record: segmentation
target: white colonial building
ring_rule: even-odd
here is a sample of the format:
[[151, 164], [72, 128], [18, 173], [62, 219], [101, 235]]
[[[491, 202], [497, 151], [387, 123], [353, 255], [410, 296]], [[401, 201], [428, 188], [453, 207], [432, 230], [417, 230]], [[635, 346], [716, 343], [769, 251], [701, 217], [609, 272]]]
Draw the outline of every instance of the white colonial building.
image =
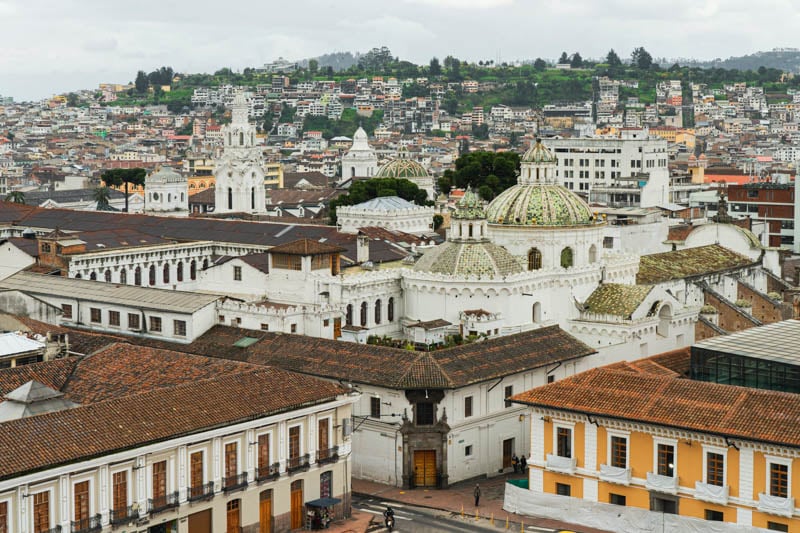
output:
[[434, 206], [420, 206], [396, 196], [378, 197], [353, 206], [341, 206], [336, 209], [338, 229], [345, 233], [357, 233], [359, 228], [368, 227], [380, 227], [391, 230], [397, 230], [413, 234], [432, 233], [433, 227]]
[[169, 167], [162, 167], [157, 171], [150, 174], [145, 178], [145, 212], [151, 214], [162, 214], [174, 216], [188, 216], [188, 179]]
[[376, 173], [378, 169], [378, 159], [374, 150], [369, 144], [367, 134], [362, 127], [359, 127], [354, 135], [351, 148], [342, 156], [342, 180], [363, 177], [373, 177]]

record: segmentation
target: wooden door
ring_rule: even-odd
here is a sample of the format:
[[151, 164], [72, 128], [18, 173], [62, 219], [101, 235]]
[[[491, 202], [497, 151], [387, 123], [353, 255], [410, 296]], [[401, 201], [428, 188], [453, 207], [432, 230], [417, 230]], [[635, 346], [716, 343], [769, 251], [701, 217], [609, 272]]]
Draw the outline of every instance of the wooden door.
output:
[[9, 529], [8, 505], [7, 502], [0, 502], [0, 533], [8, 533]]
[[294, 481], [291, 486], [291, 523], [290, 525], [291, 529], [298, 529], [304, 526], [303, 520], [304, 516], [303, 494], [302, 481]]
[[33, 495], [34, 505], [34, 533], [40, 533], [48, 531], [50, 528], [50, 518], [49, 495], [49, 491], [45, 491]]
[[227, 533], [239, 533], [241, 520], [240, 519], [240, 500], [236, 499], [237, 500], [232, 500], [227, 503]]
[[152, 487], [153, 499], [158, 500], [157, 503], [161, 505], [165, 503], [165, 499], [167, 490], [166, 483], [166, 460], [153, 464], [152, 469]]
[[318, 419], [318, 450], [322, 452], [326, 451], [330, 448], [329, 441], [329, 418]]
[[194, 490], [192, 496], [195, 496], [194, 492], [201, 493], [202, 489], [198, 489], [203, 485], [204, 478], [203, 471], [203, 452], [198, 451], [191, 454], [190, 459], [190, 487]]
[[257, 465], [260, 471], [258, 475], [263, 475], [267, 472], [270, 465], [271, 456], [270, 449], [270, 434], [266, 433], [258, 436]]
[[512, 467], [513, 443], [514, 439], [507, 439], [503, 441], [503, 456], [502, 465], [503, 469]]
[[234, 442], [225, 445], [225, 477], [229, 478], [238, 475], [237, 468], [238, 468], [237, 461], [237, 444]]
[[336, 339], [340, 338], [342, 334], [341, 333], [342, 323], [341, 318], [335, 318], [334, 321], [334, 329], [333, 333], [334, 335], [334, 339]]
[[259, 512], [259, 533], [272, 533], [272, 528], [271, 520], [272, 516], [272, 490], [267, 490], [260, 493]]
[[188, 533], [212, 533], [212, 510], [208, 508], [207, 510], [188, 515]]
[[89, 480], [74, 484], [74, 520], [80, 522], [88, 520], [90, 512], [89, 509]]
[[416, 450], [414, 453], [414, 462], [415, 486], [430, 487], [435, 487], [437, 479], [436, 464], [436, 454], [435, 450]]
[[126, 509], [127, 505], [127, 471], [115, 472], [112, 477], [113, 485], [113, 510], [119, 513], [123, 513]]

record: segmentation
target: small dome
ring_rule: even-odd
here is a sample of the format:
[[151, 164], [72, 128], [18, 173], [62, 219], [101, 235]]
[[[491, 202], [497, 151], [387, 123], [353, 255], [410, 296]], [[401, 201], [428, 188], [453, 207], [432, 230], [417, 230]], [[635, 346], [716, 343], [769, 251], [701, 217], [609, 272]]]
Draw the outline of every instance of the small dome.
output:
[[521, 162], [526, 163], [555, 163], [556, 159], [552, 152], [542, 143], [540, 139], [537, 139], [533, 145], [529, 148], [521, 158]]
[[487, 210], [487, 220], [491, 224], [534, 226], [567, 226], [588, 225], [594, 223], [594, 217], [587, 203], [582, 199], [562, 186], [551, 184], [518, 185], [505, 190], [490, 203]]
[[467, 220], [484, 219], [486, 216], [483, 203], [477, 194], [472, 189], [468, 189], [462, 197], [462, 198], [457, 201], [455, 212], [453, 216], [457, 219]]
[[173, 168], [164, 166], [155, 172], [146, 177], [146, 183], [173, 183], [187, 181], [187, 179], [173, 169]]
[[412, 179], [419, 178], [430, 178], [429, 174], [421, 164], [412, 160], [403, 158], [399, 158], [388, 162], [381, 167], [373, 177], [380, 178]]
[[426, 252], [417, 262], [414, 267], [414, 271], [435, 273], [456, 276], [468, 276], [501, 277], [522, 272], [522, 267], [517, 259], [512, 256], [506, 249], [487, 241], [477, 242], [466, 242], [448, 241]]

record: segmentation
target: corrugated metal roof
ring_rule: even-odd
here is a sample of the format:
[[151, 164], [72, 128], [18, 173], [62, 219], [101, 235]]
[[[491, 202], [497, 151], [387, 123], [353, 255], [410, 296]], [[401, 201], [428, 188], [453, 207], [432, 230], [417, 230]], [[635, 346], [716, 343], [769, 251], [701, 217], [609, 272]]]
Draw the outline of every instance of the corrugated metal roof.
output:
[[0, 281], [0, 289], [18, 290], [26, 293], [75, 298], [141, 308], [146, 308], [185, 313], [192, 313], [216, 301], [221, 296], [196, 293], [125, 285], [21, 272]]

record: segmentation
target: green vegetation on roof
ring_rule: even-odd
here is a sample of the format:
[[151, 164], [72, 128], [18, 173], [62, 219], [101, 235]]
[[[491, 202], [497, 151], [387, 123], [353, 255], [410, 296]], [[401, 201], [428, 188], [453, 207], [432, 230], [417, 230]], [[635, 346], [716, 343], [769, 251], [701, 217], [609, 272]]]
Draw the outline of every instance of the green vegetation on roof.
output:
[[598, 314], [605, 314], [623, 317], [625, 319], [630, 319], [632, 315], [652, 290], [653, 286], [637, 285], [607, 284], [602, 284], [591, 294], [584, 304], [587, 311]]
[[730, 269], [746, 267], [755, 263], [752, 259], [715, 244], [705, 246], [655, 254], [641, 256], [639, 270], [637, 277], [637, 284], [653, 284], [678, 279], [725, 271]]

